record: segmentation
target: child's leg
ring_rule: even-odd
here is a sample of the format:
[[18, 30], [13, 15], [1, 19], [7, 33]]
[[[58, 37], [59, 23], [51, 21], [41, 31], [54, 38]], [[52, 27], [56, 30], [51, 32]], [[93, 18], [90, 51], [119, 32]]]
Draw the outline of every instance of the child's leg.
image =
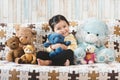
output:
[[48, 52], [40, 51], [39, 51], [36, 56], [37, 57], [37, 61], [38, 65], [42, 65], [45, 66], [46, 64], [46, 66], [51, 64], [53, 62], [50, 60], [49, 53]]
[[49, 65], [53, 62], [51, 60], [47, 60], [37, 59], [38, 65], [45, 66]]
[[66, 52], [67, 56], [66, 54], [67, 57], [66, 58], [68, 61], [69, 59], [70, 65], [74, 65], [74, 52], [72, 50], [68, 49]]
[[61, 53], [52, 58], [52, 64], [57, 66], [61, 66], [72, 65], [74, 64], [74, 58], [73, 51], [69, 49], [67, 50], [65, 50]]

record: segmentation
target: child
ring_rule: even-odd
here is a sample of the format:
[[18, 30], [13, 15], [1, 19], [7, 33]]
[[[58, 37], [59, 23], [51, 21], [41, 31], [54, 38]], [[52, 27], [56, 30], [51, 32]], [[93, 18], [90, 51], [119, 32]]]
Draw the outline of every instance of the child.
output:
[[[37, 57], [38, 65], [50, 65], [50, 64], [58, 66], [64, 66], [73, 65], [74, 63], [74, 56], [73, 49], [74, 51], [77, 47], [77, 43], [75, 37], [70, 33], [69, 32], [69, 23], [66, 18], [62, 15], [56, 15], [54, 16], [49, 20], [49, 24], [53, 32], [55, 32], [61, 34], [65, 37], [65, 41], [71, 41], [71, 44], [69, 46], [63, 45], [65, 44], [60, 44], [60, 43], [52, 45], [48, 48], [47, 47], [47, 51], [46, 52], [42, 51], [40, 51], [37, 53]], [[59, 47], [61, 47], [64, 51], [52, 58], [49, 57], [49, 52], [50, 52], [55, 49]]]

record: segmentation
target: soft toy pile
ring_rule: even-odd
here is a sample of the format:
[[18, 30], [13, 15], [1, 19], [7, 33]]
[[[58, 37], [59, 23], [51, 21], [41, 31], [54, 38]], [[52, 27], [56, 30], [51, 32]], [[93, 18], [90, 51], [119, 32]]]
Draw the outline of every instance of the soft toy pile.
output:
[[106, 48], [105, 45], [105, 44], [107, 40], [107, 38], [109, 34], [109, 30], [107, 25], [103, 22], [99, 20], [95, 19], [89, 19], [87, 22], [82, 25], [81, 26], [76, 35], [76, 37], [78, 41], [78, 48], [74, 51], [76, 60], [75, 61], [76, 64], [83, 64], [83, 61], [86, 55], [86, 49], [88, 45], [92, 45], [96, 47], [94, 48], [96, 48], [94, 54], [95, 52], [96, 56], [95, 62], [107, 62], [105, 63], [111, 62], [115, 60], [115, 54], [113, 50], [111, 49]]
[[[50, 45], [59, 43], [64, 44], [67, 46], [71, 44], [71, 42], [69, 41], [64, 41], [64, 36], [63, 36], [60, 34], [54, 33], [52, 33], [48, 35], [48, 40], [49, 42], [44, 43], [45, 48], [46, 47], [49, 47]], [[50, 52], [49, 56], [52, 57], [53, 57], [63, 51], [64, 50], [60, 47], [54, 50], [55, 51]]]
[[[19, 63], [24, 63], [28, 64], [26, 63], [35, 64], [36, 62], [36, 56], [34, 55], [36, 55], [35, 51], [36, 53], [35, 48], [33, 42], [34, 42], [36, 35], [36, 31], [31, 29], [31, 28], [23, 26], [21, 26], [18, 24], [17, 24], [13, 27], [15, 27], [16, 33], [15, 37], [12, 37], [5, 42], [6, 46], [8, 46], [10, 49], [6, 55], [6, 60], [9, 61]], [[27, 45], [31, 45], [31, 47], [29, 46]]]

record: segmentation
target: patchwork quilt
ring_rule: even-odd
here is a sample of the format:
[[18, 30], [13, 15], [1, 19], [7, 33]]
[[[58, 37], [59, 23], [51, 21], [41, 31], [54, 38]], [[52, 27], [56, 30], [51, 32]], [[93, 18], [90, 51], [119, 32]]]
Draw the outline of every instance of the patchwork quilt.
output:
[[0, 80], [120, 80], [120, 63], [115, 63], [117, 62], [106, 64], [100, 63], [88, 65], [83, 65], [67, 66], [43, 66], [27, 64], [17, 64], [5, 61], [0, 61]]

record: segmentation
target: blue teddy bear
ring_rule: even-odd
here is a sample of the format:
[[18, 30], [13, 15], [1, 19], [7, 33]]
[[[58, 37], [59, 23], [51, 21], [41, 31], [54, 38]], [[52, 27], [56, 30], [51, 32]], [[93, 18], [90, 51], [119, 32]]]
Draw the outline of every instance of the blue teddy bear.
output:
[[105, 47], [105, 43], [106, 43], [109, 31], [108, 26], [103, 22], [99, 20], [95, 19], [92, 19], [88, 20], [85, 24], [81, 25], [81, 27], [79, 26], [80, 29], [76, 31], [78, 31], [76, 35], [76, 37], [78, 41], [78, 47], [74, 52], [76, 61], [75, 62], [76, 64], [80, 64], [81, 62], [84, 58], [86, 54], [86, 51], [85, 50], [88, 45], [94, 45], [96, 48], [95, 52], [96, 54], [96, 62], [111, 62], [115, 60], [115, 54], [114, 50], [110, 49]]
[[[44, 45], [44, 47], [48, 47], [53, 44], [59, 43], [64, 44], [67, 46], [68, 46], [72, 43], [69, 41], [64, 41], [64, 36], [60, 34], [56, 33], [52, 33], [48, 35], [48, 41], [50, 42], [45, 42]], [[51, 52], [50, 52], [49, 56], [52, 57], [53, 57], [58, 54], [62, 52], [64, 50], [60, 47], [58, 47], [58, 48], [54, 50]]]

